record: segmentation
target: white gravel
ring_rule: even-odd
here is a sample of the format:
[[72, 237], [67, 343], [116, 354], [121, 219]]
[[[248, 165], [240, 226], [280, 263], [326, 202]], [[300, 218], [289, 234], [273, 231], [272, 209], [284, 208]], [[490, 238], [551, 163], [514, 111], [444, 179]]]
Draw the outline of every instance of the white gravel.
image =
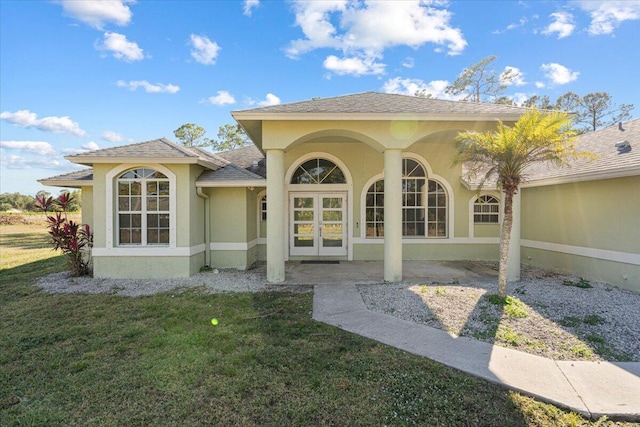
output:
[[133, 279], [103, 279], [87, 277], [73, 277], [67, 272], [56, 273], [42, 277], [36, 282], [37, 286], [50, 293], [57, 294], [110, 294], [134, 297], [172, 291], [178, 292], [188, 289], [197, 288], [205, 293], [242, 292], [259, 292], [271, 289], [266, 283], [266, 266], [262, 263], [247, 271], [241, 271], [233, 269], [217, 269], [207, 272], [202, 272], [188, 278], [170, 279], [137, 280]]
[[421, 284], [398, 284], [364, 285], [358, 287], [368, 309], [448, 331], [453, 336], [466, 336], [558, 360], [581, 360], [640, 361], [640, 294], [620, 289], [606, 284], [591, 282], [592, 288], [586, 289], [563, 285], [564, 280], [578, 282], [578, 278], [550, 273], [542, 270], [523, 267], [521, 282], [509, 286], [507, 293], [521, 300], [528, 315], [523, 318], [510, 318], [502, 312], [501, 307], [487, 302], [482, 296], [486, 293], [497, 293], [497, 285], [476, 283], [444, 284], [433, 283]]

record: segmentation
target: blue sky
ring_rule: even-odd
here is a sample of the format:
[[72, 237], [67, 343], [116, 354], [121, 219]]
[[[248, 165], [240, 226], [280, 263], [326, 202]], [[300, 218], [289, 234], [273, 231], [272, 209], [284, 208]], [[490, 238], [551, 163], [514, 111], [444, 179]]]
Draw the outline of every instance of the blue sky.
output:
[[369, 91], [413, 94], [419, 89], [445, 99], [444, 87], [455, 79], [465, 67], [493, 54], [500, 58], [494, 64], [498, 72], [513, 68], [521, 75], [505, 92], [519, 102], [534, 95], [547, 95], [553, 100], [570, 90], [580, 95], [600, 91], [610, 92], [615, 103], [635, 104], [634, 117], [640, 116], [640, 87], [637, 71], [640, 65], [637, 43], [640, 38], [640, 1], [443, 1], [439, 0], [391, 1], [342, 0], [332, 1], [94, 1], [88, 0], [30, 1], [0, 0], [0, 191], [33, 194], [42, 189], [56, 193], [59, 189], [43, 187], [35, 180], [79, 169], [62, 157], [79, 152], [165, 137], [175, 140], [173, 130], [190, 121], [206, 128], [208, 137], [215, 137], [219, 126], [233, 121], [230, 111], [288, 102]]

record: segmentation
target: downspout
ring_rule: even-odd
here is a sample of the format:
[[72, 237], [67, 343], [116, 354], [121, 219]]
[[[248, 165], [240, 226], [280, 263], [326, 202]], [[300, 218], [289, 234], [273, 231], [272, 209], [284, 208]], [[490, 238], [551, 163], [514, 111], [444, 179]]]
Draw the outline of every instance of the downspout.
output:
[[205, 267], [211, 267], [210, 246], [210, 211], [209, 196], [204, 193], [201, 187], [196, 187], [197, 195], [205, 201], [205, 216], [204, 220], [205, 240]]

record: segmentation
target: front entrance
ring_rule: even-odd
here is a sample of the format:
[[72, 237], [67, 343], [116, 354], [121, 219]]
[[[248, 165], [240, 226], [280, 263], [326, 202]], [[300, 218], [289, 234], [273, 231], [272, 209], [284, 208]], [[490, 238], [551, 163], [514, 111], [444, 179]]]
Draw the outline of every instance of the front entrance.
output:
[[289, 247], [291, 256], [347, 256], [347, 193], [290, 193], [289, 205], [290, 217]]

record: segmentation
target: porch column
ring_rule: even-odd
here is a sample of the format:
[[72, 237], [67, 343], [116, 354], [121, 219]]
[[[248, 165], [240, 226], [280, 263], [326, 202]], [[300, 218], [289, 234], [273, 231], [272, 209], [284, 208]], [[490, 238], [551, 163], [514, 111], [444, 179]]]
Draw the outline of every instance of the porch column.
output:
[[284, 223], [285, 215], [284, 154], [284, 150], [266, 150], [266, 156], [267, 178], [267, 244], [266, 248], [267, 266], [267, 281], [271, 283], [277, 283], [285, 281], [285, 266]]
[[509, 249], [509, 255], [507, 281], [510, 282], [515, 282], [520, 281], [521, 250], [521, 246], [520, 242], [521, 238], [521, 193], [522, 189], [520, 188], [513, 198], [513, 219]]
[[399, 149], [387, 149], [384, 153], [384, 280], [388, 282], [398, 282], [402, 280], [402, 151]]

